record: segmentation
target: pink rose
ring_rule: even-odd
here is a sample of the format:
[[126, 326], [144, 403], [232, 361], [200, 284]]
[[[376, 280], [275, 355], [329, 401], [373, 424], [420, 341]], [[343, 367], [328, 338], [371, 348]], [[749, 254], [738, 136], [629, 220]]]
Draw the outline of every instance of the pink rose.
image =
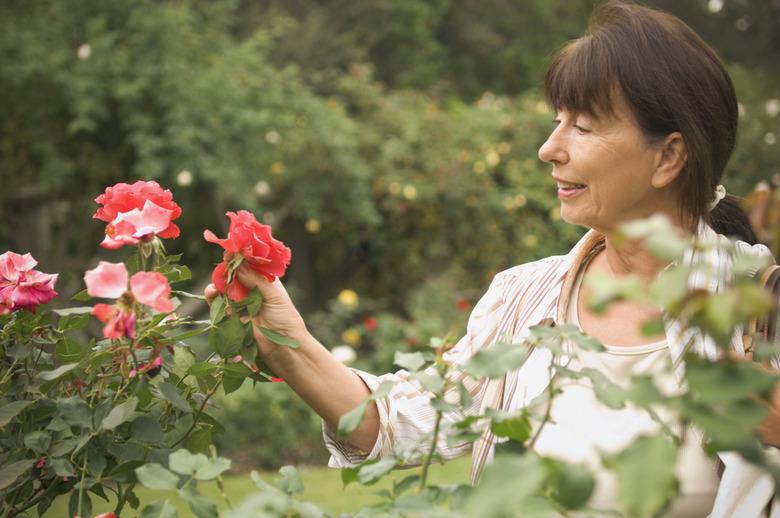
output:
[[137, 209], [118, 214], [116, 218], [106, 226], [104, 239], [101, 243], [102, 247], [109, 249], [118, 249], [125, 245], [135, 245], [142, 241], [148, 240], [166, 230], [171, 223], [173, 212], [157, 205], [148, 199], [141, 210]]
[[[240, 254], [251, 269], [262, 275], [270, 282], [284, 275], [291, 258], [291, 250], [281, 242], [272, 237], [270, 226], [259, 223], [251, 212], [242, 210], [237, 213], [231, 212], [226, 213], [230, 221], [228, 236], [224, 239], [217, 238], [215, 234], [209, 230], [204, 231], [204, 239], [209, 242], [217, 244], [231, 254]], [[214, 270], [212, 274], [212, 280], [218, 290], [222, 293], [226, 292], [231, 299], [236, 301], [241, 300], [248, 295], [249, 290], [234, 278], [230, 286], [227, 286], [227, 262], [221, 262]]]
[[33, 269], [37, 263], [29, 253], [22, 255], [10, 251], [0, 255], [0, 314], [6, 314], [21, 309], [34, 311], [37, 306], [51, 301], [58, 293], [53, 289], [58, 277], [58, 274], [46, 274]]
[[105, 324], [103, 331], [105, 338], [120, 338], [124, 336], [134, 338], [135, 316], [132, 303], [137, 302], [163, 313], [167, 313], [173, 311], [173, 304], [170, 298], [171, 289], [167, 279], [158, 272], [137, 272], [129, 280], [129, 290], [128, 285], [129, 274], [124, 264], [101, 261], [97, 267], [86, 272], [84, 278], [88, 293], [93, 296], [119, 299], [115, 305], [96, 304], [91, 313]]
[[105, 189], [107, 190], [94, 200], [101, 205], [92, 217], [107, 222], [106, 237], [100, 246], [111, 249], [116, 249], [127, 244], [136, 244], [157, 235], [162, 238], [176, 238], [179, 234], [179, 228], [172, 222], [181, 215], [181, 208], [173, 199], [171, 192], [153, 181], [138, 181], [132, 184], [120, 183]]
[[[142, 210], [147, 200], [159, 206], [172, 212], [171, 221], [179, 218], [181, 214], [181, 207], [173, 201], [172, 191], [162, 188], [156, 181], [137, 181], [131, 185], [124, 183], [118, 183], [113, 186], [106, 188], [105, 192], [97, 197], [95, 201], [103, 206], [97, 209], [93, 217], [110, 224], [118, 215], [136, 209]], [[180, 234], [177, 226], [171, 222], [166, 229], [158, 234], [160, 238], [176, 238]]]

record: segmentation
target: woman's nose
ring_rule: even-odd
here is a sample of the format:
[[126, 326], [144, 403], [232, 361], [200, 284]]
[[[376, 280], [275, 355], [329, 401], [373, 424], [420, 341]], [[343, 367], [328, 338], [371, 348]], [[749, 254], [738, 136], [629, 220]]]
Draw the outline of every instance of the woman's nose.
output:
[[566, 163], [568, 160], [568, 154], [562, 141], [561, 138], [556, 128], [549, 136], [539, 149], [538, 154], [539, 159], [545, 162], [557, 164]]

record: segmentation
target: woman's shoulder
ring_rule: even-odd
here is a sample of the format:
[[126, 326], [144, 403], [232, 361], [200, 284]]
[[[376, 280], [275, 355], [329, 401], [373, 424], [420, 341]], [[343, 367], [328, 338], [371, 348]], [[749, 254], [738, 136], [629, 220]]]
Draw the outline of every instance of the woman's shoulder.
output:
[[513, 266], [496, 274], [489, 290], [503, 293], [503, 298], [507, 298], [509, 292], [515, 292], [521, 290], [527, 291], [536, 286], [550, 290], [558, 282], [562, 281], [570, 266], [571, 261], [568, 255], [546, 257], [538, 260]]

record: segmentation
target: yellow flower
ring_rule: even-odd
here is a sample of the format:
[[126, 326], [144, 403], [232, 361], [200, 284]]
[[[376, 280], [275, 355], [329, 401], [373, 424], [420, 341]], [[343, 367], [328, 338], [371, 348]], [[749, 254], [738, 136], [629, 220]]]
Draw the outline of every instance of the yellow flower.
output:
[[358, 294], [354, 291], [350, 289], [344, 289], [339, 293], [338, 298], [339, 303], [345, 306], [349, 307], [353, 307], [357, 305], [359, 300]]
[[310, 233], [314, 234], [318, 233], [321, 229], [321, 222], [316, 219], [308, 219], [305, 224], [306, 231]]
[[412, 185], [406, 185], [403, 189], [403, 196], [408, 200], [412, 200], [416, 198], [417, 196], [417, 192], [416, 188]]
[[360, 332], [354, 328], [349, 328], [342, 332], [341, 337], [342, 341], [350, 345], [354, 346], [360, 344], [362, 338]]
[[284, 173], [285, 169], [285, 167], [284, 163], [280, 161], [275, 161], [277, 162], [272, 163], [270, 169], [272, 173], [278, 175]]

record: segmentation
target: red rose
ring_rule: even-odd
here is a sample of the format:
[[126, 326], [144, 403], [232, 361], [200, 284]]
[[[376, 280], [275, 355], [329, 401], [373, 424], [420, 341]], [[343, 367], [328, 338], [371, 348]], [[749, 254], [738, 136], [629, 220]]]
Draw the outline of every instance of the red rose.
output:
[[377, 319], [373, 316], [367, 316], [363, 321], [363, 325], [367, 331], [375, 331], [378, 327], [378, 323]]
[[172, 221], [180, 217], [182, 211], [180, 207], [173, 199], [171, 191], [163, 188], [155, 181], [138, 181], [132, 184], [120, 183], [106, 188], [105, 192], [97, 197], [95, 201], [103, 206], [98, 208], [93, 217], [108, 223], [114, 222], [119, 215], [130, 212], [134, 210], [143, 211], [145, 204], [147, 200], [159, 207], [171, 212], [167, 227], [155, 233], [162, 238], [175, 238], [179, 236], [180, 230]]
[[[242, 210], [237, 213], [230, 212], [226, 214], [230, 220], [230, 229], [226, 239], [218, 239], [215, 234], [209, 230], [204, 231], [204, 238], [207, 242], [216, 243], [232, 254], [241, 255], [250, 268], [265, 277], [269, 282], [273, 282], [277, 277], [283, 276], [291, 258], [291, 250], [281, 242], [272, 237], [270, 226], [259, 223], [251, 212]], [[227, 293], [232, 300], [239, 301], [248, 296], [249, 290], [234, 278], [230, 286], [227, 286], [227, 262], [221, 262], [212, 273], [212, 281], [221, 293]]]
[[457, 300], [456, 305], [457, 309], [461, 311], [467, 311], [471, 306], [470, 302], [466, 299], [465, 298], [461, 298]]

